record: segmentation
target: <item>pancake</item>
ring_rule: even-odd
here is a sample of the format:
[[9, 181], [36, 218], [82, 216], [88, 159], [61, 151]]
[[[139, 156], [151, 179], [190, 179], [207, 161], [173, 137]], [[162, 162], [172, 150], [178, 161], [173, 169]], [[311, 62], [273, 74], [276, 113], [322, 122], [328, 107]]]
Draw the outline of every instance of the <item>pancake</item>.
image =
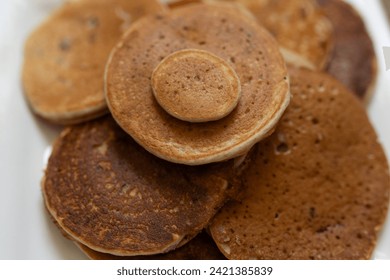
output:
[[323, 69], [330, 57], [333, 43], [333, 32], [331, 24], [320, 8], [316, 5], [315, 0], [222, 0], [225, 1], [239, 3], [243, 5], [255, 16], [259, 23], [265, 27], [274, 35], [281, 47], [282, 52], [287, 62], [293, 65], [298, 62], [302, 65], [311, 69]]
[[206, 226], [219, 208], [240, 189], [240, 174], [247, 164], [247, 159], [231, 160], [223, 163], [197, 167], [179, 165], [164, 161], [153, 156], [138, 145], [124, 132], [119, 127], [111, 117], [108, 117], [65, 129], [55, 143], [48, 164], [42, 186], [46, 206], [62, 230], [74, 240], [96, 251], [123, 256], [147, 255], [167, 252], [185, 244]]
[[[161, 107], [172, 116], [184, 121], [195, 122], [205, 122], [218, 120], [230, 114], [237, 105], [241, 95], [241, 87], [239, 78], [228, 62], [208, 52], [195, 49], [185, 49], [173, 53], [164, 58], [153, 71], [151, 81], [154, 96]], [[186, 88], [182, 89], [182, 81], [185, 81]]]
[[326, 67], [326, 71], [339, 80], [352, 91], [361, 99], [367, 103], [372, 95], [376, 80], [377, 72], [377, 62], [374, 47], [363, 20], [357, 11], [349, 4], [343, 1], [335, 0], [317, 0], [325, 12], [327, 16], [333, 25], [334, 33], [334, 47], [332, 55]]
[[290, 105], [280, 123], [272, 136], [258, 144], [257, 151], [252, 163], [243, 176], [244, 186], [247, 190], [242, 200], [227, 204], [214, 218], [210, 227], [211, 234], [224, 255], [230, 259], [368, 259], [371, 255], [388, 209], [390, 185], [389, 176], [389, 167], [383, 150], [369, 121], [364, 108], [357, 98], [340, 83], [328, 75], [304, 70], [291, 70], [291, 91], [293, 98]]
[[205, 2], [206, 1], [198, 0], [169, 0], [164, 2], [167, 2], [167, 6], [172, 9], [173, 9], [184, 6], [190, 4]]
[[[189, 165], [197, 165], [222, 161], [245, 154], [254, 144], [270, 134], [287, 106], [289, 101], [289, 87], [285, 63], [272, 36], [244, 13], [230, 5], [213, 5], [195, 4], [175, 9], [172, 12], [144, 18], [132, 27], [114, 49], [107, 65], [105, 79], [106, 97], [111, 113], [120, 126], [148, 151], [161, 158], [172, 162]], [[235, 109], [227, 117], [211, 122], [193, 123], [174, 118], [160, 106], [154, 97], [151, 82], [152, 72], [166, 56], [184, 49], [196, 49], [209, 52], [228, 62], [240, 79], [241, 87], [241, 96]], [[199, 78], [199, 83], [204, 83], [207, 76], [203, 73]], [[186, 80], [180, 82], [180, 86], [186, 91]], [[225, 88], [226, 84], [222, 83], [217, 85]], [[196, 70], [191, 74], [196, 78]]]
[[67, 2], [55, 12], [31, 34], [25, 44], [24, 63], [22, 77], [25, 94], [31, 108], [38, 115], [54, 123], [63, 124], [78, 123], [107, 113], [107, 108], [103, 92], [103, 77], [105, 65], [110, 52], [125, 30], [137, 19], [147, 14], [161, 11], [164, 7], [156, 0], [136, 1], [118, 0], [84, 0]]
[[202, 232], [186, 244], [179, 248], [168, 253], [164, 254], [145, 256], [127, 257], [123, 257], [102, 253], [92, 250], [84, 245], [78, 244], [80, 248], [90, 259], [97, 260], [222, 260], [226, 259], [222, 253], [219, 250], [210, 236], [206, 233]]
[[[129, 257], [131, 256], [119, 256], [100, 252], [93, 250], [86, 246], [78, 242], [74, 242], [86, 256], [93, 260], [226, 260], [225, 256], [221, 253], [211, 237], [206, 232], [202, 231], [187, 243], [181, 247], [177, 249], [164, 254], [137, 256]], [[57, 227], [65, 238], [74, 241], [72, 237], [65, 232], [51, 215], [49, 211], [47, 211], [51, 220]]]
[[[100, 252], [93, 250], [86, 246], [78, 242], [74, 242], [84, 254], [91, 259], [96, 260], [224, 260], [226, 259], [215, 244], [212, 238], [204, 231], [202, 231], [187, 243], [181, 247], [177, 249], [164, 254], [137, 256], [129, 257], [131, 256], [119, 256]], [[57, 227], [65, 238], [74, 241], [72, 237], [65, 232], [51, 215], [49, 211], [47, 211], [51, 220]]]

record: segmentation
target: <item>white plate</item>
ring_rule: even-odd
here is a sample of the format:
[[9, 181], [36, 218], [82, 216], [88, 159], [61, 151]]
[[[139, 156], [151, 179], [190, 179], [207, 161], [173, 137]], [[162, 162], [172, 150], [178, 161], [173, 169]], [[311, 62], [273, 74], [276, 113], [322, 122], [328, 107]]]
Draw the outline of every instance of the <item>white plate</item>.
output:
[[[0, 259], [85, 259], [84, 255], [69, 241], [64, 238], [54, 226], [45, 212], [40, 189], [40, 182], [43, 172], [43, 162], [48, 149], [61, 128], [49, 125], [31, 114], [24, 100], [20, 80], [23, 46], [26, 37], [30, 32], [62, 0], [0, 0], [0, 7]], [[390, 34], [384, 13], [381, 8], [379, 0], [372, 1], [356, 0], [351, 1], [363, 15], [376, 46], [380, 71], [376, 92], [369, 108], [369, 114], [388, 156], [390, 156], [390, 131], [389, 127], [390, 115], [390, 71], [385, 73], [384, 60], [382, 46], [390, 46]], [[390, 217], [389, 217], [373, 256], [376, 259], [390, 259]]]

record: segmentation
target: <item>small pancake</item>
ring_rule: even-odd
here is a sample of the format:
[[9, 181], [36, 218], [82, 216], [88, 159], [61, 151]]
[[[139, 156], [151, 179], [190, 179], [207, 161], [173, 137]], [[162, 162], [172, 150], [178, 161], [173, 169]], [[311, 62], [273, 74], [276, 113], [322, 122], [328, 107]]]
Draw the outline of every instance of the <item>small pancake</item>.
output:
[[255, 16], [259, 23], [263, 25], [274, 35], [281, 47], [283, 55], [285, 56], [286, 61], [294, 65], [296, 59], [290, 61], [290, 57], [303, 57], [299, 60], [305, 60], [305, 65], [308, 65], [310, 69], [323, 69], [330, 57], [333, 43], [333, 32], [332, 27], [329, 21], [313, 0], [221, 0], [224, 1], [239, 3], [243, 5]]
[[290, 105], [275, 131], [270, 137], [258, 144], [255, 158], [243, 177], [247, 190], [242, 201], [229, 203], [216, 215], [210, 227], [211, 233], [218, 246], [227, 258], [232, 259], [369, 259], [388, 210], [390, 185], [388, 164], [383, 150], [369, 121], [364, 108], [357, 98], [340, 83], [328, 75], [307, 70], [291, 70], [291, 90], [293, 97]]
[[[158, 103], [171, 115], [184, 121], [195, 122], [203, 122], [219, 120], [232, 112], [237, 105], [241, 95], [241, 87], [239, 78], [228, 62], [206, 51], [194, 49], [185, 49], [173, 53], [164, 58], [153, 71], [151, 81], [154, 95]], [[185, 90], [182, 87], [182, 81], [186, 82]]]
[[103, 92], [103, 79], [105, 65], [110, 52], [125, 30], [137, 19], [147, 14], [161, 11], [164, 7], [156, 0], [136, 1], [118, 0], [84, 0], [67, 2], [34, 31], [26, 42], [22, 78], [26, 97], [33, 111], [40, 116], [54, 123], [63, 124], [77, 123], [100, 116], [108, 111]]
[[327, 16], [333, 25], [334, 33], [334, 47], [332, 55], [326, 67], [326, 71], [339, 80], [352, 91], [361, 99], [367, 103], [372, 95], [376, 80], [377, 72], [377, 62], [374, 47], [363, 20], [357, 11], [351, 5], [346, 2], [338, 0], [317, 0], [325, 12]]
[[154, 255], [146, 256], [126, 257], [122, 257], [103, 253], [95, 251], [79, 243], [77, 244], [82, 251], [91, 259], [96, 260], [222, 260], [226, 259], [215, 244], [211, 237], [205, 232], [202, 232], [199, 234], [185, 245], [177, 249], [172, 251], [165, 254]]
[[65, 129], [54, 145], [45, 174], [42, 187], [47, 208], [58, 224], [72, 239], [85, 245], [94, 250], [111, 254], [128, 256], [157, 254], [167, 252], [185, 244], [206, 226], [217, 211], [240, 187], [239, 175], [247, 164], [245, 160], [233, 160], [223, 163], [197, 167], [183, 166], [164, 161], [155, 157], [134, 142], [115, 122], [111, 117], [107, 117]]
[[[169, 13], [146, 17], [133, 26], [114, 49], [107, 66], [105, 80], [107, 102], [113, 116], [120, 126], [148, 151], [157, 156], [166, 160], [187, 165], [197, 165], [226, 160], [244, 154], [257, 142], [270, 134], [289, 102], [289, 87], [286, 67], [277, 44], [270, 34], [244, 13], [230, 5], [215, 5], [195, 4], [173, 10]], [[228, 62], [238, 75], [241, 85], [241, 97], [236, 108], [226, 117], [213, 122], [195, 123], [186, 122], [171, 116], [155, 100], [151, 85], [151, 76], [154, 69], [167, 56], [182, 49], [197, 49], [207, 51]], [[186, 81], [181, 81], [181, 86], [186, 88]]]

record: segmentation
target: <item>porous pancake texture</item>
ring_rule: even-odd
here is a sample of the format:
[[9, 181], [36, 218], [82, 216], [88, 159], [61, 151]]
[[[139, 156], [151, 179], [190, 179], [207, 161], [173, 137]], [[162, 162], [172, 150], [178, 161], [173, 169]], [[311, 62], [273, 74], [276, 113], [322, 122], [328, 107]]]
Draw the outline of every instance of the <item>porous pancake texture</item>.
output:
[[199, 234], [185, 245], [177, 249], [172, 251], [165, 254], [154, 255], [146, 256], [124, 257], [117, 256], [103, 253], [95, 251], [81, 244], [77, 244], [83, 252], [90, 258], [96, 260], [222, 260], [226, 259], [215, 244], [211, 237], [205, 232], [202, 232]]
[[[232, 2], [241, 4], [247, 8], [259, 22], [267, 28], [275, 37], [286, 55], [287, 62], [291, 60], [293, 54], [300, 57], [306, 61], [305, 64], [310, 66], [313, 69], [323, 69], [330, 58], [333, 44], [333, 30], [331, 24], [320, 7], [317, 6], [315, 0], [223, 0], [225, 2]], [[296, 62], [296, 59], [290, 62]]]
[[201, 231], [238, 186], [240, 178], [234, 181], [242, 165], [233, 160], [219, 164], [209, 165], [196, 168], [170, 163], [153, 156], [138, 145], [124, 132], [120, 129], [112, 118], [108, 117], [65, 129], [54, 145], [52, 154], [49, 160], [42, 187], [46, 205], [50, 213], [59, 225], [72, 239], [85, 245], [94, 250], [117, 255], [146, 255], [162, 253], [172, 250], [184, 244]]
[[164, 108], [164, 110], [173, 116], [184, 121], [197, 122], [203, 122], [219, 120], [229, 114], [236, 107], [241, 95], [241, 87], [239, 79], [235, 71], [230, 67], [229, 63], [218, 57], [208, 52], [195, 49], [185, 49], [173, 53], [164, 59], [156, 68], [152, 74], [152, 86], [154, 95], [159, 104]]
[[107, 108], [103, 92], [104, 85], [103, 80], [105, 66], [110, 52], [125, 30], [137, 19], [149, 13], [159, 12], [163, 10], [163, 6], [156, 0], [137, 1], [117, 0], [83, 0], [67, 2], [56, 11], [31, 34], [25, 44], [24, 63], [22, 77], [25, 94], [32, 109], [35, 113], [52, 122], [62, 124], [78, 123], [94, 118], [107, 112]]
[[[176, 9], [171, 12], [145, 18], [134, 25], [114, 49], [107, 67], [105, 79], [106, 96], [110, 111], [119, 125], [147, 150], [157, 156], [170, 161], [190, 165], [197, 165], [229, 159], [244, 154], [257, 142], [267, 136], [271, 132], [287, 106], [289, 101], [289, 89], [286, 67], [276, 42], [266, 30], [235, 8], [226, 6], [197, 4]], [[182, 121], [170, 115], [158, 104], [153, 95], [150, 78], [154, 69], [166, 56], [183, 49], [194, 49], [205, 50], [227, 61], [237, 74], [241, 83], [241, 97], [236, 108], [229, 115], [217, 121], [202, 123], [193, 123]], [[186, 82], [182, 81], [182, 87], [186, 88]]]
[[357, 98], [342, 85], [328, 75], [304, 70], [291, 70], [291, 80], [292, 102], [278, 126], [274, 134], [258, 145], [255, 159], [243, 177], [247, 190], [243, 199], [226, 205], [214, 219], [210, 228], [213, 238], [228, 259], [369, 259], [377, 241], [377, 235], [388, 212], [390, 183], [389, 178], [389, 169], [385, 155], [363, 107]]

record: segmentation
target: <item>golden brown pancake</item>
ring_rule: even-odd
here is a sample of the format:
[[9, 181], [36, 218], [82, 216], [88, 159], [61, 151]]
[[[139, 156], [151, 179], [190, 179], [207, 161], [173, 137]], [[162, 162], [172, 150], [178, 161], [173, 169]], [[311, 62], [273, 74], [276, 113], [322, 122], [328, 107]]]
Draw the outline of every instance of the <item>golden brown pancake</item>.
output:
[[[185, 49], [173, 53], [164, 58], [153, 71], [151, 81], [154, 96], [161, 107], [172, 116], [184, 121], [195, 122], [205, 122], [218, 120], [230, 114], [237, 105], [241, 95], [241, 87], [239, 78], [228, 62], [206, 51], [194, 49]], [[182, 81], [185, 81], [185, 89], [182, 88]]]
[[205, 1], [199, 0], [169, 0], [164, 2], [167, 2], [167, 6], [172, 9], [184, 6], [189, 4], [200, 3]]
[[45, 174], [42, 187], [46, 205], [50, 213], [62, 229], [74, 240], [96, 251], [123, 256], [147, 255], [167, 252], [183, 245], [201, 231], [230, 196], [235, 194], [240, 185], [239, 175], [248, 162], [233, 160], [218, 164], [196, 167], [184, 166], [167, 162], [155, 157], [134, 142], [115, 122], [111, 117], [108, 117], [65, 129], [54, 145]]
[[[263, 25], [274, 35], [281, 47], [282, 52], [287, 62], [293, 65], [298, 62], [303, 65], [312, 69], [323, 69], [331, 54], [333, 38], [332, 37], [333, 33], [332, 26], [319, 7], [316, 5], [315, 0], [222, 0], [225, 1], [239, 3], [243, 5], [255, 16], [259, 23]], [[296, 58], [300, 57], [299, 61]]]
[[[278, 49], [278, 45], [269, 33], [239, 10], [230, 6], [196, 4], [173, 10], [172, 12], [148, 17], [133, 25], [113, 51], [107, 66], [105, 80], [106, 96], [110, 111], [119, 125], [147, 150], [157, 156], [169, 161], [190, 165], [197, 165], [226, 160], [244, 154], [257, 142], [267, 136], [271, 132], [287, 106], [289, 101], [289, 92], [287, 72], [283, 59]], [[228, 62], [237, 74], [241, 84], [241, 97], [236, 108], [226, 117], [213, 122], [193, 123], [180, 120], [167, 113], [154, 98], [150, 80], [153, 70], [167, 56], [182, 49], [197, 49], [207, 51]], [[186, 89], [186, 80], [180, 82], [180, 87]]]
[[211, 237], [206, 233], [202, 232], [182, 247], [164, 254], [146, 256], [124, 257], [117, 256], [103, 253], [95, 251], [79, 243], [77, 244], [80, 248], [90, 259], [99, 260], [222, 260], [226, 259], [215, 244]]
[[334, 47], [331, 58], [327, 64], [326, 71], [339, 80], [352, 91], [361, 99], [368, 102], [373, 92], [377, 74], [377, 61], [373, 44], [365, 26], [364, 22], [359, 14], [351, 5], [346, 2], [338, 0], [317, 0], [324, 10], [326, 15], [333, 25], [334, 33]]
[[210, 227], [211, 233], [218, 246], [228, 259], [369, 259], [375, 246], [378, 232], [381, 228], [388, 210], [390, 185], [389, 176], [389, 167], [383, 150], [369, 121], [364, 108], [357, 98], [340, 83], [328, 75], [304, 70], [292, 70], [291, 75], [291, 91], [293, 98], [289, 107], [272, 136], [258, 144], [255, 158], [243, 177], [247, 190], [242, 200], [227, 204], [215, 217]]
[[35, 30], [26, 41], [23, 72], [23, 83], [27, 99], [33, 111], [40, 116], [52, 122], [60, 124], [67, 124], [80, 122], [94, 118], [107, 112], [103, 91], [103, 77], [105, 65], [110, 51], [130, 24], [145, 15], [163, 10], [161, 4], [156, 0], [137, 1], [117, 0], [84, 0], [67, 2]]

